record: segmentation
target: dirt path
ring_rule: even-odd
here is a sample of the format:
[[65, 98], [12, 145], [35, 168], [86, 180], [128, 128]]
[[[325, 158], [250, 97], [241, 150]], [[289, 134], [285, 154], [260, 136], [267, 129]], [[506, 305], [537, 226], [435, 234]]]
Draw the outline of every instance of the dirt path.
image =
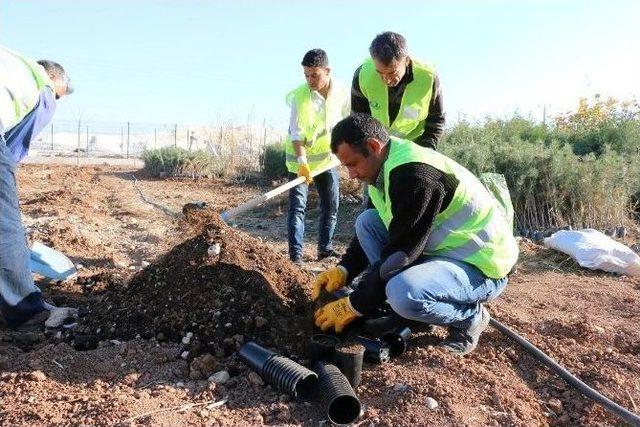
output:
[[[27, 165], [19, 168], [19, 188], [24, 220], [31, 238], [53, 245], [81, 265], [78, 279], [66, 284], [40, 283], [45, 293], [54, 303], [93, 307], [106, 308], [121, 290], [134, 299], [135, 289], [124, 285], [131, 277], [142, 289], [158, 284], [168, 299], [189, 293], [182, 287], [191, 285], [187, 277], [167, 281], [165, 272], [185, 267], [181, 276], [199, 274], [203, 277], [245, 277], [274, 287], [285, 272], [303, 283], [305, 275], [286, 261], [285, 204], [276, 202], [267, 208], [237, 219], [232, 248], [226, 262], [206, 260], [202, 244], [186, 222], [142, 200], [139, 190], [152, 202], [178, 214], [186, 203], [201, 200], [220, 212], [263, 192], [269, 183], [148, 179], [136, 171], [100, 166], [77, 169], [69, 166]], [[313, 404], [292, 401], [266, 386], [230, 354], [246, 338], [259, 335], [258, 328], [277, 327], [277, 321], [258, 327], [265, 307], [248, 302], [246, 323], [221, 335], [211, 334], [211, 346], [200, 347], [212, 357], [193, 360], [194, 348], [157, 332], [130, 339], [118, 336], [120, 329], [109, 330], [106, 320], [98, 330], [83, 330], [83, 337], [95, 337], [94, 343], [69, 340], [69, 334], [56, 331], [19, 336], [0, 329], [0, 425], [317, 425], [323, 416]], [[406, 354], [383, 366], [367, 365], [357, 392], [364, 405], [364, 414], [355, 425], [370, 426], [466, 425], [620, 425], [619, 421], [572, 389], [495, 330], [485, 334], [477, 350], [466, 358], [456, 358], [432, 346], [445, 332], [437, 329], [435, 334], [416, 334]], [[488, 307], [494, 316], [512, 327], [589, 384], [627, 408], [638, 411], [640, 403], [640, 280], [582, 270], [566, 257], [523, 240], [520, 264], [504, 295]], [[191, 325], [197, 339], [220, 323], [215, 317], [225, 316], [236, 297], [212, 299], [210, 312], [200, 308], [189, 319], [212, 322], [201, 331]], [[357, 203], [344, 203], [337, 235], [338, 249], [344, 249], [352, 232], [352, 219], [359, 208]], [[305, 248], [306, 268], [312, 272], [336, 262], [315, 263], [314, 211], [309, 213], [309, 238]], [[130, 320], [137, 309], [132, 308], [116, 315], [130, 332], [151, 330], [145, 327], [164, 316], [162, 309], [140, 324]], [[272, 289], [285, 310], [292, 298], [303, 304], [309, 289], [298, 296]], [[225, 370], [231, 378], [219, 384], [207, 380], [208, 373]], [[217, 276], [223, 265], [243, 267], [231, 276]], [[291, 332], [291, 344], [302, 345], [306, 338]], [[207, 243], [219, 239], [221, 227], [209, 232]], [[168, 265], [167, 251], [185, 262]], [[439, 407], [429, 410], [426, 398], [436, 399]], [[291, 321], [280, 328], [295, 328]], [[185, 304], [196, 304], [185, 296]], [[180, 242], [185, 251], [175, 249]]]

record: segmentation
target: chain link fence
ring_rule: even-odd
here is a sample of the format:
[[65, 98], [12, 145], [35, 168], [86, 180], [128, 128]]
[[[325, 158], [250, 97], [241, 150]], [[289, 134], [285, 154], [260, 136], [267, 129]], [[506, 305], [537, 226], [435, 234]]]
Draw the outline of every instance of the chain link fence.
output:
[[144, 151], [169, 147], [175, 147], [190, 151], [202, 150], [213, 156], [230, 161], [234, 164], [242, 163], [249, 168], [260, 169], [260, 159], [266, 145], [283, 140], [285, 133], [266, 122], [237, 125], [230, 121], [216, 126], [190, 126], [178, 124], [157, 124], [126, 122], [67, 121], [58, 119], [44, 129], [31, 145], [29, 157], [78, 159], [78, 164], [86, 163], [85, 159], [139, 159]]

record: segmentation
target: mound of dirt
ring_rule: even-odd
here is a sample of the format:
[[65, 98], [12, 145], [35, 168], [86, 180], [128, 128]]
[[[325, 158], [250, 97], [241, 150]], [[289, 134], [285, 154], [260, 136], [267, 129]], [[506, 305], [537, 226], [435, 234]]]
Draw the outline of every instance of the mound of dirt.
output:
[[311, 277], [257, 239], [226, 225], [213, 210], [189, 210], [183, 225], [188, 233], [197, 230], [194, 236], [179, 244], [132, 278], [126, 286], [108, 286], [90, 308], [90, 314], [84, 321], [84, 326], [100, 333], [101, 337], [129, 339], [139, 335], [146, 339], [154, 336], [160, 340], [182, 341], [194, 355], [206, 351], [222, 356], [231, 354], [246, 340], [254, 340], [263, 345], [274, 348], [283, 354], [301, 354], [312, 326], [309, 299], [307, 289]]

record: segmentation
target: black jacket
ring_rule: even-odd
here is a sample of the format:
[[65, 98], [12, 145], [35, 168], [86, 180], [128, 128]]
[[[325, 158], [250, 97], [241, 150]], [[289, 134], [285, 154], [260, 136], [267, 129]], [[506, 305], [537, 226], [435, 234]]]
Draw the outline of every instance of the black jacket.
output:
[[[401, 270], [414, 263], [423, 252], [436, 215], [445, 209], [451, 201], [459, 183], [455, 176], [446, 174], [430, 165], [422, 163], [407, 163], [392, 169], [389, 178], [389, 197], [391, 201], [393, 217], [389, 226], [389, 240], [382, 250], [380, 262], [375, 265], [363, 284], [351, 294], [350, 300], [354, 308], [362, 314], [370, 314], [386, 300], [385, 289], [386, 282]], [[348, 270], [348, 277], [351, 281], [367, 267], [368, 260], [356, 236], [354, 236], [346, 252], [339, 263]], [[384, 188], [383, 176], [378, 176], [377, 188]]]

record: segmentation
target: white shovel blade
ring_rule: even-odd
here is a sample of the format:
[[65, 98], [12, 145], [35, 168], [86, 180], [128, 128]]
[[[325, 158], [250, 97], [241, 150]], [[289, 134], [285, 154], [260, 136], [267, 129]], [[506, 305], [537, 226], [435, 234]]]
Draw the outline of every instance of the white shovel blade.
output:
[[74, 275], [76, 272], [74, 264], [64, 254], [49, 247], [39, 242], [34, 242], [31, 248], [30, 267], [32, 272], [37, 273], [45, 277], [55, 280], [65, 280]]

